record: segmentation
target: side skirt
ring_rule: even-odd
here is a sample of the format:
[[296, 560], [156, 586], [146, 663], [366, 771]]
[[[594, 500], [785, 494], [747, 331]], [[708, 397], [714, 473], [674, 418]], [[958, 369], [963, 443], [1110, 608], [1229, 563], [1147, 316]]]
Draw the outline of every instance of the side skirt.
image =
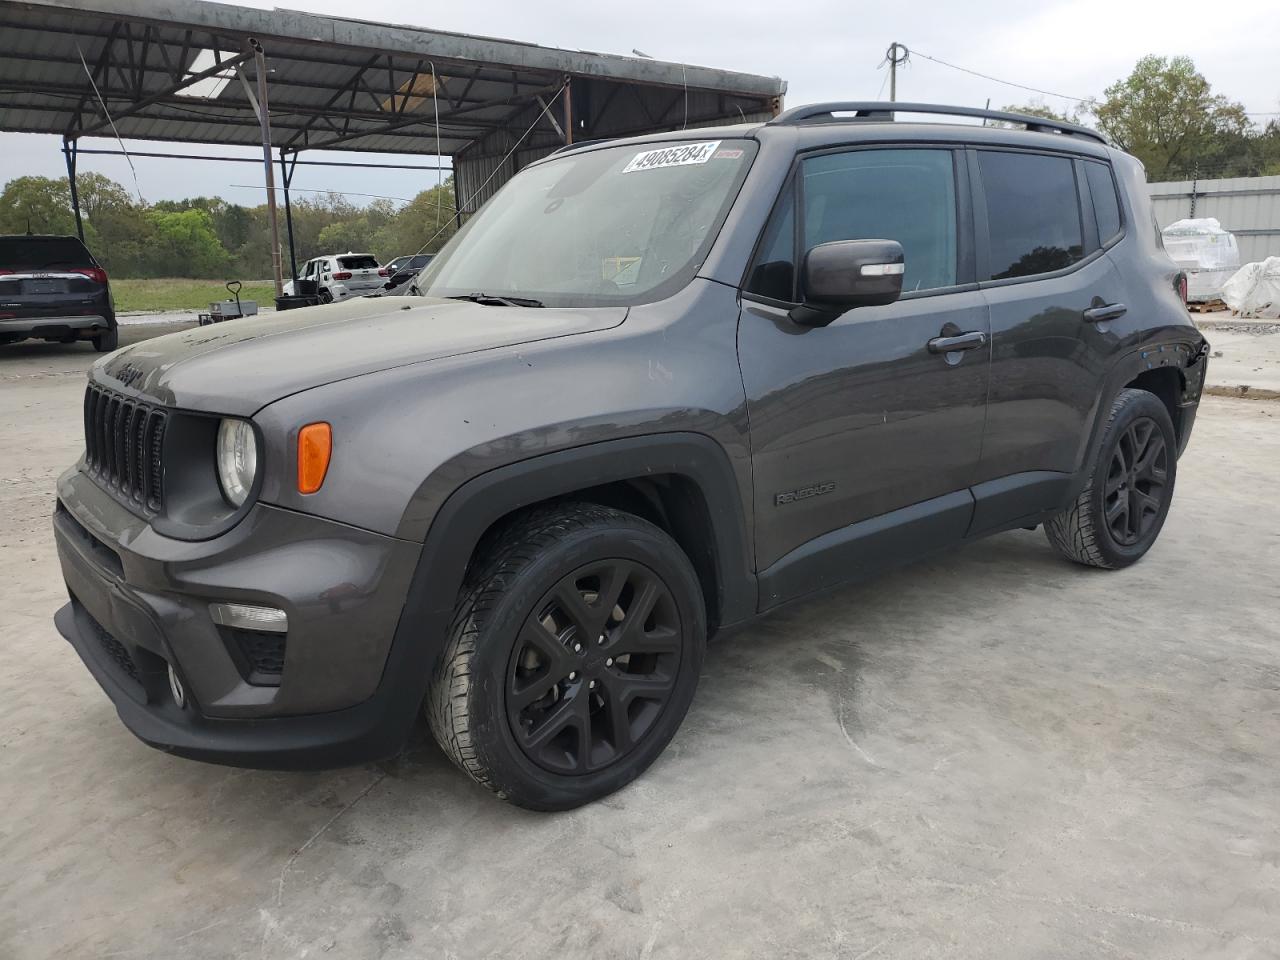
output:
[[948, 494], [858, 522], [815, 538], [786, 554], [759, 574], [761, 612], [788, 601], [829, 588], [867, 578], [961, 541], [970, 527], [974, 511], [975, 498], [968, 489]]

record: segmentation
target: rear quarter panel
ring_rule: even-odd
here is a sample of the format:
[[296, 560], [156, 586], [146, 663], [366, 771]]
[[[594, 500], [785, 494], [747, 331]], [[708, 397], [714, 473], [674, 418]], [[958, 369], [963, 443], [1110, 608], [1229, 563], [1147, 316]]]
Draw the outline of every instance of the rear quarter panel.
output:
[[1093, 429], [1082, 439], [1078, 462], [1083, 466], [1092, 462], [1092, 451], [1099, 442], [1112, 399], [1124, 386], [1147, 371], [1169, 366], [1178, 370], [1182, 381], [1182, 404], [1194, 404], [1201, 395], [1205, 374], [1207, 343], [1188, 312], [1174, 284], [1180, 269], [1164, 250], [1152, 212], [1144, 169], [1136, 159], [1118, 150], [1109, 151], [1122, 198], [1126, 223], [1123, 237], [1106, 252], [1122, 281], [1127, 314], [1110, 324], [1110, 334], [1116, 339], [1092, 416]]

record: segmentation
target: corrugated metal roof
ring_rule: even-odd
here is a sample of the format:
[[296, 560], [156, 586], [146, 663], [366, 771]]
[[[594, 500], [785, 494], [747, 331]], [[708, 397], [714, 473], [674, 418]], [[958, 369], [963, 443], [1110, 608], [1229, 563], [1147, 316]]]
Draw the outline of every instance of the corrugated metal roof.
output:
[[[176, 91], [202, 49], [214, 49], [236, 55], [255, 37], [266, 50], [273, 145], [287, 149], [329, 149], [416, 154], [435, 153], [438, 111], [441, 154], [491, 153], [495, 144], [527, 134], [518, 161], [563, 143], [564, 101], [542, 111], [569, 79], [576, 139], [610, 136], [770, 114], [778, 109], [786, 84], [777, 78], [636, 58], [551, 48], [519, 42], [278, 10], [266, 11], [196, 0], [0, 0], [0, 130], [57, 134], [74, 138], [112, 134], [89, 80], [90, 71], [121, 136], [132, 139], [251, 145], [261, 144], [260, 127], [241, 81], [234, 77], [214, 99], [191, 98]], [[252, 59], [243, 68], [248, 81], [256, 80]]]

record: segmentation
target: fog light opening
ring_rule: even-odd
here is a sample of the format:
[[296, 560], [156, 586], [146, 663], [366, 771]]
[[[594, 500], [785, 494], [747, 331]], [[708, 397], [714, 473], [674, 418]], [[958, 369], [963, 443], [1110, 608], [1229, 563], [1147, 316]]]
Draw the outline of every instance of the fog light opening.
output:
[[169, 686], [175, 703], [180, 709], [185, 708], [185, 690], [181, 681], [171, 663], [168, 667], [168, 676]]

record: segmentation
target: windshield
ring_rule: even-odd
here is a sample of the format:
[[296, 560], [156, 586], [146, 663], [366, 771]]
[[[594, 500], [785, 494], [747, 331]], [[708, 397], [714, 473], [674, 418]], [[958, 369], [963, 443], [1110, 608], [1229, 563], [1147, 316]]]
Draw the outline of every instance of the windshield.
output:
[[661, 299], [688, 283], [700, 267], [755, 154], [755, 142], [743, 140], [632, 144], [568, 154], [522, 171], [476, 213], [416, 280], [419, 291], [428, 296], [454, 297], [478, 294], [538, 301], [548, 306], [624, 305]]

